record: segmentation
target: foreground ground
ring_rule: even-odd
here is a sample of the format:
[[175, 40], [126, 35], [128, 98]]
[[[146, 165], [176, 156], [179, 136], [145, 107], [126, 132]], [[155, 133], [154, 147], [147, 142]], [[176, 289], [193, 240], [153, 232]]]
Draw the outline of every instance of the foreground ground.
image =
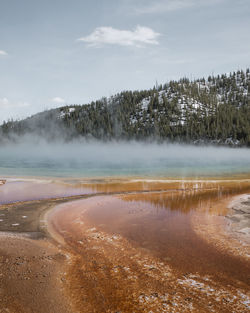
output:
[[[95, 185], [95, 192], [104, 193], [116, 193], [116, 195], [94, 195], [86, 197], [76, 196], [69, 198], [26, 202], [2, 205], [0, 209], [0, 312], [54, 312], [212, 312], [248, 312], [250, 308], [249, 281], [250, 268], [249, 259], [248, 212], [249, 204], [247, 195], [239, 199], [238, 195], [249, 190], [249, 184], [245, 183], [226, 196], [213, 196], [219, 190], [202, 185], [194, 188], [192, 184], [179, 188], [167, 186], [156, 185], [142, 189], [141, 185], [131, 186], [105, 185], [99, 184]], [[234, 210], [225, 209], [231, 201]], [[119, 188], [124, 190], [124, 195]]]

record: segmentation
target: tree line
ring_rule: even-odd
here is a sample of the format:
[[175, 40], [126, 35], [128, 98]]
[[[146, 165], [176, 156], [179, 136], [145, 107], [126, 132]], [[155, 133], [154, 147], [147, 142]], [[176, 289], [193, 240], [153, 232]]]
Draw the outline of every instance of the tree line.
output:
[[104, 140], [121, 139], [151, 140], [192, 143], [207, 143], [239, 145], [250, 146], [250, 73], [248, 69], [231, 73], [194, 80], [183, 78], [177, 81], [171, 81], [163, 85], [158, 85], [149, 90], [135, 91], [125, 91], [108, 98], [104, 98], [86, 105], [72, 105], [46, 111], [20, 121], [12, 121], [4, 122], [0, 129], [0, 140], [9, 139], [29, 133], [36, 134], [49, 140], [53, 140], [61, 137], [65, 140], [70, 140], [81, 137]]

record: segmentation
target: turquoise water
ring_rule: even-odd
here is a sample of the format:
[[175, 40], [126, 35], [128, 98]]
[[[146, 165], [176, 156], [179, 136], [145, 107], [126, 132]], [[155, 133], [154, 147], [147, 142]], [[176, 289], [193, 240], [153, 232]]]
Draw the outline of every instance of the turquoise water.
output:
[[0, 148], [0, 176], [32, 176], [67, 177], [141, 176], [180, 177], [229, 175], [244, 174], [250, 173], [250, 149], [239, 149], [227, 148], [183, 146], [129, 143], [121, 144], [80, 144], [58, 145], [22, 145]]
[[30, 162], [16, 158], [7, 159], [0, 158], [0, 176], [32, 176], [63, 177], [93, 177], [116, 176], [146, 176], [179, 177], [202, 176], [215, 176], [239, 174], [243, 174], [250, 173], [250, 167], [249, 163], [225, 162], [209, 163], [200, 161], [194, 163], [171, 160], [162, 160], [148, 164], [135, 163], [131, 164], [124, 162], [120, 164], [108, 163], [107, 162], [99, 164], [82, 162], [67, 164], [66, 164], [52, 160], [37, 160]]

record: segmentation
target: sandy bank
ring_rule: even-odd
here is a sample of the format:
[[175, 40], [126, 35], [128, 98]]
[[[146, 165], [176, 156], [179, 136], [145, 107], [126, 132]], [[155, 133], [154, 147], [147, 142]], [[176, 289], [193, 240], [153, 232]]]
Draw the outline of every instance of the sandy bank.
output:
[[0, 301], [0, 312], [21, 313], [42, 313], [46, 312], [65, 313], [71, 313], [70, 304], [64, 294], [63, 288], [64, 282], [65, 255], [55, 246], [45, 240], [32, 240], [12, 234], [4, 234], [0, 233], [0, 252], [0, 288], [1, 292]]
[[61, 313], [70, 313], [75, 312], [71, 309], [70, 298], [64, 294], [65, 276], [68, 254], [58, 245], [49, 238], [44, 221], [43, 217], [45, 213], [56, 205], [77, 198], [76, 196], [68, 198], [45, 200], [22, 202], [0, 206], [0, 312], [19, 313], [42, 313], [46, 312]]

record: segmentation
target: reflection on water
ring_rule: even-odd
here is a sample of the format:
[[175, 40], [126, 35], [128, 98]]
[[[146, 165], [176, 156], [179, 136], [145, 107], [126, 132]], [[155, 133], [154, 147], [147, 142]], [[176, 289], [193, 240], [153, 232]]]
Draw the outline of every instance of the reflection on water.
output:
[[[162, 192], [152, 192], [121, 195], [111, 198], [96, 200], [96, 206], [91, 205], [91, 209], [81, 214], [82, 221], [93, 227], [94, 226], [105, 232], [122, 235], [140, 249], [147, 251], [164, 260], [166, 260], [179, 270], [184, 271], [199, 271], [205, 274], [223, 273], [244, 281], [246, 280], [244, 269], [249, 272], [249, 268], [231, 256], [221, 253], [203, 241], [192, 229], [191, 220], [194, 215], [204, 216], [208, 214], [214, 214], [218, 216], [227, 214], [227, 209], [225, 205], [225, 200], [231, 196], [250, 191], [250, 181], [241, 182], [185, 183], [173, 184], [169, 190]], [[226, 222], [225, 219], [219, 221], [222, 227]], [[242, 266], [242, 271], [239, 273], [239, 266]]]
[[149, 203], [155, 207], [161, 209], [165, 208], [171, 210], [179, 210], [182, 212], [188, 212], [191, 210], [197, 210], [200, 212], [211, 208], [212, 203], [217, 203], [220, 199], [229, 197], [235, 194], [244, 193], [250, 191], [250, 181], [227, 182], [182, 182], [171, 184], [171, 188], [165, 192], [153, 193], [143, 193], [131, 194], [123, 196], [122, 195], [122, 199], [128, 201], [139, 201], [143, 203]]
[[13, 202], [22, 201], [36, 200], [52, 198], [63, 197], [77, 195], [87, 194], [91, 193], [91, 190], [83, 186], [77, 186], [69, 185], [61, 183], [57, 183], [48, 181], [34, 180], [26, 180], [28, 181], [20, 180], [8, 180], [4, 185], [0, 186], [0, 204], [13, 203]]
[[[83, 184], [79, 184], [79, 186], [83, 186], [90, 189], [95, 193], [115, 193], [148, 192], [152, 191], [157, 192], [161, 192], [165, 191], [172, 194], [179, 192], [174, 196], [179, 198], [184, 197], [187, 204], [189, 197], [216, 197], [220, 198], [221, 195], [231, 195], [236, 192], [242, 192], [250, 186], [250, 180], [246, 179], [226, 180], [177, 180], [156, 180], [115, 180], [111, 180], [96, 181], [86, 182]], [[135, 198], [143, 200], [148, 197], [144, 195], [137, 194]], [[155, 196], [159, 204], [159, 202], [161, 197]]]
[[[183, 211], [191, 207], [189, 201], [198, 203], [202, 199], [213, 197], [219, 199], [221, 195], [228, 196], [238, 192], [244, 192], [248, 189], [250, 182], [248, 179], [228, 180], [166, 180], [153, 179], [149, 180], [145, 179], [107, 179], [89, 179], [85, 180], [77, 179], [50, 180], [34, 179], [7, 179], [6, 183], [0, 186], [0, 204], [9, 203], [19, 201], [24, 201], [53, 198], [80, 195], [84, 195], [96, 193], [119, 194], [125, 194], [136, 193], [136, 195], [131, 195], [123, 200], [137, 200], [151, 202], [159, 206], [164, 206], [170, 208], [182, 208]], [[152, 194], [152, 192], [161, 192], [161, 195]], [[170, 204], [171, 197], [176, 199]]]

